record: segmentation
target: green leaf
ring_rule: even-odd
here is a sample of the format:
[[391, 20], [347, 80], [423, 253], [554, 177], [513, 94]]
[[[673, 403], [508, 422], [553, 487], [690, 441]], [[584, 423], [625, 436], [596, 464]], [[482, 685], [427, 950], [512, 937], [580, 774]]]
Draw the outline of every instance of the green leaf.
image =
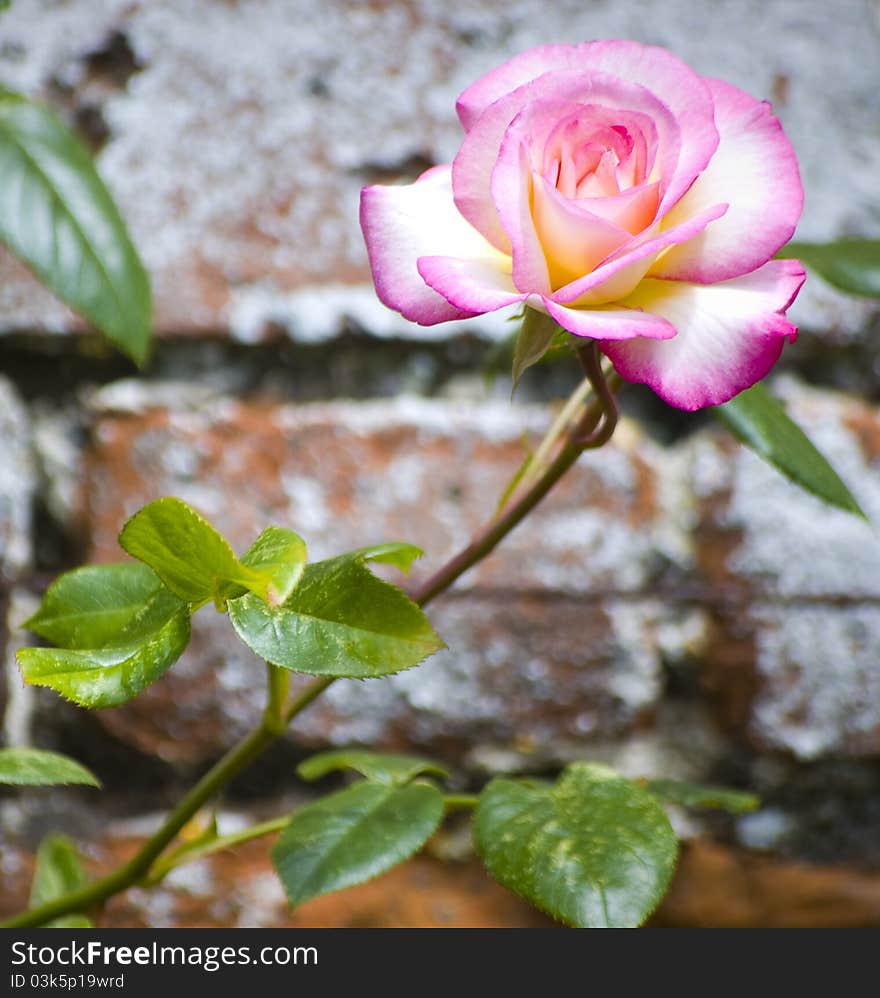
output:
[[164, 587], [157, 575], [148, 567], [137, 562], [85, 566], [61, 575], [47, 590], [39, 610], [23, 626], [59, 646], [69, 648], [97, 648], [112, 642], [119, 634], [126, 631]]
[[736, 814], [754, 811], [760, 806], [760, 799], [754, 795], [721, 787], [669, 780], [647, 780], [642, 784], [647, 791], [664, 800], [690, 808], [713, 809], [721, 810]]
[[180, 499], [165, 497], [150, 503], [127, 520], [119, 536], [119, 544], [130, 554], [152, 568], [170, 590], [182, 599], [197, 606], [212, 600], [219, 609], [225, 609], [227, 601], [249, 591], [273, 606], [282, 603], [297, 585], [305, 568], [306, 545], [294, 531], [272, 526], [263, 531], [242, 559], [238, 559], [228, 542], [208, 521]]
[[151, 296], [148, 276], [129, 237], [123, 219], [95, 169], [89, 153], [51, 112], [5, 90], [0, 95], [0, 239], [35, 272], [43, 283], [139, 364], [146, 359], [151, 327]]
[[880, 299], [880, 239], [842, 239], [831, 243], [817, 243], [795, 242], [790, 243], [776, 255], [785, 258], [797, 258], [820, 275], [824, 280], [843, 291], [855, 295]]
[[866, 519], [865, 515], [848, 489], [824, 456], [820, 453], [801, 429], [787, 414], [782, 404], [759, 382], [723, 405], [714, 408], [715, 413], [734, 435], [797, 485], [830, 505]]
[[119, 536], [119, 543], [128, 553], [151, 567], [170, 590], [183, 600], [196, 604], [221, 599], [224, 583], [238, 580], [237, 575], [245, 573], [228, 542], [216, 529], [187, 504], [177, 498], [167, 497], [153, 501], [134, 514], [125, 524]]
[[272, 860], [293, 907], [315, 897], [363, 882], [388, 870], [416, 853], [437, 829], [442, 819], [444, 807], [442, 794], [432, 785], [418, 783], [399, 787], [364, 781], [304, 807], [296, 812], [272, 849]]
[[389, 542], [382, 544], [365, 547], [350, 553], [349, 557], [358, 557], [366, 561], [370, 561], [392, 565], [400, 570], [405, 574], [409, 572], [413, 562], [423, 556], [423, 550], [415, 545], [405, 542]]
[[495, 779], [483, 790], [474, 818], [474, 842], [491, 875], [503, 885], [565, 923], [578, 927], [634, 927], [644, 922], [664, 894], [674, 869], [677, 849], [676, 838], [661, 804], [650, 794], [603, 766], [580, 763], [568, 767], [556, 784], [546, 789], [507, 779]]
[[539, 362], [552, 346], [560, 328], [554, 319], [548, 315], [531, 308], [526, 307], [521, 328], [515, 342], [512, 366], [513, 389], [516, 389], [525, 370]]
[[311, 757], [299, 765], [297, 772], [303, 780], [314, 781], [333, 771], [348, 769], [358, 772], [371, 781], [391, 786], [406, 785], [424, 772], [442, 776], [448, 776], [448, 771], [435, 762], [417, 756], [397, 754], [387, 754], [351, 749], [353, 750], [329, 751]]
[[96, 648], [22, 648], [16, 653], [24, 678], [29, 684], [51, 688], [85, 708], [101, 708], [118, 705], [132, 698], [157, 679], [179, 658], [189, 641], [190, 621], [188, 608], [162, 586], [137, 615], [133, 616], [111, 642]]
[[309, 565], [298, 586], [283, 606], [275, 609], [250, 594], [229, 602], [229, 618], [242, 640], [259, 656], [274, 664], [297, 672], [342, 677], [368, 678], [397, 672], [414, 666], [444, 646], [421, 610], [398, 588], [375, 577], [365, 565], [365, 560], [386, 561], [397, 564], [408, 559], [416, 549], [408, 545], [388, 545], [359, 551]]
[[[85, 885], [86, 879], [76, 847], [70, 839], [60, 834], [49, 834], [42, 841], [38, 849], [29, 902], [30, 909], [52, 901]], [[44, 927], [65, 928], [90, 928], [94, 924], [84, 915], [67, 915], [48, 923]]]
[[307, 553], [305, 542], [294, 532], [280, 527], [270, 526], [264, 530], [241, 559], [241, 564], [254, 571], [255, 578], [250, 588], [271, 606], [282, 605], [293, 591], [300, 580], [305, 569]]
[[71, 758], [55, 752], [29, 748], [0, 748], [0, 784], [38, 786], [65, 784], [80, 784], [100, 787], [100, 781], [86, 768]]

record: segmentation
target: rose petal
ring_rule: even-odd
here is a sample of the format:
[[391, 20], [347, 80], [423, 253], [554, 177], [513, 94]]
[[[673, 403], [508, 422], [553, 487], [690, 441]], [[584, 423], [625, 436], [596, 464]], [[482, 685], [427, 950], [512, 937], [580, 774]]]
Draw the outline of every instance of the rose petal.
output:
[[669, 214], [670, 221], [685, 219], [718, 200], [729, 201], [730, 209], [724, 219], [707, 229], [700, 237], [678, 247], [665, 256], [652, 273], [659, 277], [699, 283], [713, 283], [747, 273], [767, 260], [793, 236], [803, 205], [803, 190], [794, 151], [769, 105], [726, 83], [710, 79], [720, 139], [719, 146], [708, 166]]
[[512, 252], [512, 275], [515, 286], [522, 291], [549, 293], [551, 286], [546, 258], [535, 228], [531, 205], [532, 177], [526, 144], [514, 133], [509, 131], [504, 140], [491, 180], [492, 195], [499, 206], [499, 216], [510, 241]]
[[657, 223], [644, 233], [626, 244], [592, 272], [555, 291], [552, 297], [556, 302], [578, 306], [599, 304], [620, 299], [630, 294], [649, 270], [658, 254], [665, 248], [693, 238], [727, 211], [727, 204], [718, 204], [708, 208], [693, 218], [668, 228], [666, 218]]
[[601, 346], [620, 374], [629, 381], [645, 383], [672, 406], [690, 411], [725, 402], [764, 377], [778, 358], [786, 339], [794, 340], [797, 330], [782, 314], [797, 293], [805, 277], [803, 266], [796, 260], [773, 260], [750, 274], [710, 286], [646, 279], [624, 304], [642, 308], [666, 319], [677, 329], [677, 336], [665, 343], [643, 338], [613, 343], [609, 338]]
[[509, 94], [548, 72], [563, 70], [608, 74], [621, 80], [643, 85], [671, 110], [681, 131], [682, 153], [676, 172], [676, 182], [667, 189], [661, 211], [675, 203], [709, 161], [719, 141], [713, 117], [713, 101], [706, 81], [668, 50], [627, 40], [604, 40], [573, 45], [545, 45], [520, 54], [474, 83], [459, 96], [457, 110], [465, 130], [470, 132], [491, 106]]
[[511, 276], [500, 269], [495, 260], [475, 258], [463, 259], [458, 257], [440, 256], [419, 257], [418, 269], [425, 282], [455, 307], [477, 314], [488, 312], [525, 300], [529, 294], [518, 292], [514, 286]]
[[561, 305], [545, 297], [543, 303], [549, 315], [561, 326], [577, 336], [593, 338], [607, 342], [611, 340], [630, 340], [634, 338], [668, 339], [676, 335], [676, 330], [669, 322], [661, 317], [636, 308], [608, 308], [576, 309]]
[[425, 283], [417, 268], [417, 258], [428, 255], [459, 254], [464, 256], [500, 258], [499, 268], [506, 262], [459, 213], [453, 202], [451, 184], [451, 168], [447, 164], [428, 171], [413, 184], [405, 186], [375, 186], [364, 189], [361, 196], [361, 221], [377, 294], [382, 302], [408, 319], [424, 325], [471, 317], [476, 313], [455, 307]]
[[580, 276], [591, 273], [599, 263], [632, 238], [629, 232], [581, 208], [579, 202], [567, 199], [542, 177], [533, 175], [533, 208], [535, 227], [549, 266], [551, 285], [557, 287], [566, 285]]
[[[580, 104], [600, 105], [604, 109], [618, 110], [623, 118], [631, 113], [647, 116], [657, 131], [659, 175], [649, 178], [660, 180], [662, 188], [682, 186], [677, 165], [680, 157], [680, 132], [675, 118], [662, 102], [643, 87], [600, 73], [557, 72], [547, 74], [504, 96], [485, 111], [466, 137], [453, 163], [453, 185], [455, 202], [463, 216], [502, 252], [511, 253], [511, 246], [490, 193], [491, 177], [508, 128], [514, 126], [523, 137], [539, 128], [548, 136], [554, 124], [551, 107], [565, 108]], [[525, 118], [514, 121], [522, 111]], [[687, 176], [687, 185], [693, 181], [693, 176]]]
[[577, 203], [579, 207], [624, 229], [633, 235], [641, 233], [654, 219], [659, 202], [659, 181], [633, 187], [613, 196], [597, 198], [590, 197], [577, 199]]

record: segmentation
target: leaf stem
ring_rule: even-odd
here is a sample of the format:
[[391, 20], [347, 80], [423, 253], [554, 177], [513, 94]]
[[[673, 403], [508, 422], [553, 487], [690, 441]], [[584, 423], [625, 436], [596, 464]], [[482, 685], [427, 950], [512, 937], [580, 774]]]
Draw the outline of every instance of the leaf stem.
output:
[[[133, 858], [103, 878], [59, 898], [16, 915], [0, 925], [7, 928], [39, 926], [66, 914], [85, 912], [140, 881], [152, 882], [162, 869], [161, 864], [154, 875], [149, 874], [154, 863], [196, 812], [270, 745], [281, 734], [293, 718], [303, 711], [335, 681], [335, 677], [321, 677], [301, 688], [284, 704], [289, 677], [284, 670], [269, 664], [267, 706], [259, 725], [239, 742], [190, 790]], [[604, 444], [616, 420], [616, 410], [605, 373], [592, 367], [589, 379], [597, 395], [587, 404], [584, 386], [580, 385], [563, 411], [566, 420], [556, 419], [538, 451], [547, 462], [545, 468], [535, 468], [536, 478], [529, 474], [513, 491], [508, 502], [474, 537], [471, 542], [409, 595], [421, 607], [443, 592], [471, 567], [484, 558], [533, 510], [588, 446], [595, 446], [597, 429]], [[466, 794], [446, 798], [450, 808], [470, 806]], [[594, 358], [587, 358], [587, 363], [599, 362]]]
[[479, 801], [479, 795], [467, 794], [448, 794], [444, 796], [444, 803], [445, 813], [449, 814], [457, 811], [470, 810], [476, 807]]
[[169, 857], [154, 864], [149, 874], [140, 884], [145, 887], [156, 886], [175, 868], [221, 851], [283, 830], [292, 818], [292, 813], [286, 815], [249, 826], [236, 832], [217, 837], [201, 845]]
[[279, 734], [283, 732], [287, 724], [285, 712], [285, 704], [288, 697], [290, 681], [290, 672], [275, 665], [267, 662], [267, 703], [264, 714], [264, 724], [269, 728]]

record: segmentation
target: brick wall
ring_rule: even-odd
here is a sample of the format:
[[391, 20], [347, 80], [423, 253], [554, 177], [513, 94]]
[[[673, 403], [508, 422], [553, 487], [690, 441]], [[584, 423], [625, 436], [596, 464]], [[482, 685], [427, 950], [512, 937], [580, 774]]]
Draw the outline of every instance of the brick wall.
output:
[[[99, 808], [84, 794], [55, 792], [0, 799], [5, 835], [26, 845], [50, 824], [89, 836], [115, 815], [152, 810], [250, 723], [259, 709], [261, 664], [229, 641], [220, 618], [201, 610], [191, 651], [166, 677], [129, 705], [89, 717], [44, 692], [23, 690], [10, 657], [32, 602], [56, 573], [83, 561], [117, 559], [115, 536], [124, 518], [153, 497], [174, 493], [199, 508], [242, 548], [269, 521], [303, 533], [314, 557], [389, 538], [412, 540], [427, 550], [423, 573], [442, 562], [484, 518], [575, 375], [561, 366], [531, 371], [512, 405], [506, 377], [481, 377], [506, 326], [502, 317], [421, 330], [382, 308], [369, 285], [355, 207], [363, 183], [409, 178], [457, 149], [454, 96], [478, 74], [533, 43], [622, 35], [669, 46], [707, 75], [719, 75], [773, 100], [800, 155], [808, 199], [800, 236], [817, 239], [879, 231], [876, 3], [658, 3], [491, 3], [143, 2], [18, 0], [0, 20], [0, 80], [51, 102], [93, 147], [154, 278], [158, 342], [151, 364], [140, 374], [93, 339], [10, 258], [0, 253], [0, 603], [8, 622], [4, 738], [65, 749], [95, 767], [108, 785]], [[748, 850], [763, 849], [792, 882], [841, 904], [858, 895], [851, 921], [880, 922], [876, 880], [854, 873], [880, 864], [880, 544], [871, 526], [826, 509], [736, 446], [708, 419], [686, 419], [665, 410], [642, 390], [626, 389], [624, 422], [611, 448], [584, 459], [534, 516], [430, 611], [450, 650], [389, 681], [339, 683], [233, 799], [248, 806], [293, 793], [292, 762], [315, 746], [356, 742], [429, 749], [452, 763], [463, 785], [502, 770], [546, 772], [570, 758], [606, 758], [631, 773], [725, 780], [762, 792], [768, 805], [754, 816], [681, 824], [696, 840], [683, 871], [731, 898], [774, 879]], [[843, 298], [812, 278], [796, 306], [802, 339], [787, 350], [777, 390], [841, 472], [870, 518], [880, 517], [880, 421], [876, 410], [875, 305]], [[689, 880], [681, 880], [667, 918], [678, 924], [764, 917], [721, 904], [710, 914], [687, 901]], [[786, 901], [775, 896], [774, 919], [785, 925]], [[498, 909], [491, 917], [509, 923], [527, 916]]]

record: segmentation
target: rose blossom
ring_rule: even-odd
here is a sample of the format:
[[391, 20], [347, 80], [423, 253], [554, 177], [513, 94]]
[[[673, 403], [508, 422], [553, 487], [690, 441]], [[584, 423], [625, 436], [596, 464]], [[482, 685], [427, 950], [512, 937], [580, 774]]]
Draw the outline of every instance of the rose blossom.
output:
[[784, 315], [805, 277], [799, 261], [770, 259], [791, 238], [802, 209], [803, 192], [794, 152], [770, 106], [729, 84], [697, 75], [669, 51], [628, 41], [614, 40], [571, 45], [548, 45], [524, 52], [474, 83], [460, 97], [456, 108], [467, 134], [453, 163], [430, 169], [409, 186], [373, 186], [362, 191], [361, 220], [379, 299], [409, 319], [424, 325], [471, 317], [517, 303], [547, 313], [572, 335], [595, 339], [624, 379], [647, 384], [671, 405], [690, 410], [725, 401], [762, 378], [777, 360], [785, 340], [795, 339], [797, 329]]

